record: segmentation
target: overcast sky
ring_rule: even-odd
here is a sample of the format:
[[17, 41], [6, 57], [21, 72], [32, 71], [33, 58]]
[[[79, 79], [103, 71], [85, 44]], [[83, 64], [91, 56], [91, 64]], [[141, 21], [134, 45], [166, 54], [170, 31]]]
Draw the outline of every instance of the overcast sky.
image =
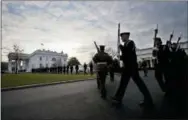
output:
[[[13, 44], [17, 44], [24, 49], [24, 53], [31, 53], [37, 49], [43, 48], [59, 52], [63, 51], [69, 55], [77, 57], [81, 63], [89, 61], [91, 53], [96, 51], [93, 41], [96, 41], [98, 45], [103, 43], [107, 46], [112, 47], [116, 50], [117, 40], [117, 26], [120, 21], [121, 25], [121, 32], [126, 31], [131, 31], [131, 37], [135, 42], [137, 48], [142, 48], [151, 47], [153, 43], [152, 39], [154, 34], [153, 31], [158, 23], [159, 27], [159, 36], [163, 39], [163, 43], [168, 39], [173, 28], [175, 32], [173, 41], [176, 41], [181, 32], [183, 35], [182, 41], [186, 41], [188, 37], [187, 34], [187, 28], [188, 4], [185, 2], [165, 2], [131, 1], [90, 1], [86, 2], [78, 1], [72, 1], [70, 2], [66, 1], [56, 2], [28, 1], [12, 2], [2, 1], [2, 47], [6, 47], [12, 49]], [[7, 61], [7, 50], [3, 50], [3, 61]], [[44, 47], [41, 47], [41, 43], [43, 43]]]

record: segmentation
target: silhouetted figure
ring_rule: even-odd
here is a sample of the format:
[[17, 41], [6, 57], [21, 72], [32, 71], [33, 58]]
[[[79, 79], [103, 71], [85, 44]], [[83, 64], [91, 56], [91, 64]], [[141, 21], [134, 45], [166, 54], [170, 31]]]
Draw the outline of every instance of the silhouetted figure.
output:
[[[169, 67], [169, 53], [170, 55], [168, 48], [168, 46], [166, 46], [162, 45], [162, 43], [161, 38], [157, 38], [159, 37], [155, 38], [156, 44], [156, 48], [154, 48], [153, 52], [153, 56], [156, 57], [155, 68], [155, 77], [158, 82], [159, 85], [162, 91], [165, 92], [166, 90], [166, 84], [169, 79], [170, 70]], [[164, 80], [163, 78], [164, 76]]]
[[167, 84], [167, 97], [172, 100], [173, 100], [173, 104], [175, 105], [176, 113], [179, 117], [182, 117], [186, 115], [187, 100], [187, 84], [186, 73], [187, 75], [186, 66], [186, 56], [187, 56], [184, 50], [180, 48], [177, 48], [177, 44], [175, 43], [173, 43], [171, 48], [170, 61], [171, 66], [170, 67], [171, 70], [170, 79]]
[[87, 65], [88, 64], [84, 63], [84, 74], [87, 74]]
[[115, 68], [115, 64], [114, 60], [110, 66], [109, 64], [109, 68], [110, 80], [112, 82], [114, 82], [114, 72]]
[[67, 65], [66, 70], [67, 74], [69, 74], [69, 65]]
[[104, 52], [105, 48], [105, 46], [101, 45], [100, 47], [100, 51], [94, 55], [93, 60], [97, 65], [97, 69], [98, 79], [97, 83], [100, 88], [101, 96], [104, 100], [106, 97], [106, 92], [105, 83], [106, 77], [108, 70], [108, 65], [111, 64], [112, 64], [112, 60], [110, 56], [106, 53]]
[[142, 66], [144, 73], [144, 77], [147, 77], [148, 70], [147, 69], [147, 64], [145, 60], [142, 62]]
[[64, 64], [63, 68], [63, 72], [65, 75], [66, 71], [66, 66]]
[[131, 40], [129, 40], [130, 33], [128, 32], [124, 33], [121, 33], [121, 38], [123, 43], [124, 41], [124, 45], [119, 45], [119, 47], [122, 53], [122, 55], [119, 59], [123, 61], [123, 65], [120, 84], [118, 89], [114, 97], [112, 98], [113, 102], [117, 103], [121, 103], [122, 100], [126, 89], [129, 81], [131, 77], [138, 87], [140, 91], [141, 91], [144, 96], [144, 102], [143, 102], [139, 105], [143, 105], [148, 107], [152, 107], [153, 105], [153, 101], [149, 91], [146, 86], [142, 79], [141, 78], [139, 74], [138, 69], [137, 59], [135, 43]]
[[93, 65], [92, 61], [89, 65], [90, 69], [90, 74], [93, 75]]
[[75, 66], [76, 74], [78, 74], [79, 66], [77, 65]]
[[71, 75], [73, 72], [73, 66], [71, 64], [70, 69]]

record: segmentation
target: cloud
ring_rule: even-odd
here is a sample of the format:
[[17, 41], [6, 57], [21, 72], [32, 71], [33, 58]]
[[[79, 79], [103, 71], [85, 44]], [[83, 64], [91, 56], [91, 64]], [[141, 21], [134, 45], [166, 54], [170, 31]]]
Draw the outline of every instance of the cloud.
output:
[[[159, 24], [159, 35], [163, 40], [164, 43], [168, 38], [173, 29], [175, 30], [175, 36], [174, 41], [178, 37], [180, 32], [184, 34], [182, 41], [187, 40], [187, 2], [164, 2], [160, 1], [156, 2], [147, 1], [143, 2], [133, 1], [90, 1], [86, 2], [80, 1], [62, 1], [60, 2], [56, 1], [52, 2], [46, 1], [26, 1], [24, 2], [2, 1], [2, 46], [11, 48], [14, 43], [19, 43], [26, 53], [31, 53], [35, 50], [41, 48], [40, 43], [43, 43], [45, 49], [50, 49], [58, 52], [63, 51], [71, 56], [77, 56], [81, 63], [90, 61], [91, 53], [96, 52], [96, 50], [93, 41], [96, 41], [98, 45], [104, 44], [116, 50], [117, 40], [117, 24], [121, 22], [121, 32], [126, 31], [131, 31], [131, 38], [135, 41], [137, 48], [143, 48], [152, 46], [153, 31], [156, 25]], [[3, 57], [3, 61], [7, 61], [7, 57]]]

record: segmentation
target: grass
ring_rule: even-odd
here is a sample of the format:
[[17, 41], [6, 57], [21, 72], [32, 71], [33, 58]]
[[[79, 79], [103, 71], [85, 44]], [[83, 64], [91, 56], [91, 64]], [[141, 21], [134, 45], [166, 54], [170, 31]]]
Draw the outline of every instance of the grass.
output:
[[1, 81], [1, 88], [13, 87], [18, 86], [34, 84], [45, 83], [49, 83], [61, 81], [76, 80], [82, 79], [95, 78], [96, 76], [94, 75], [92, 76], [88, 74], [88, 75], [81, 74], [77, 75], [73, 74], [73, 75], [54, 74], [35, 74], [29, 73], [25, 73], [23, 74], [2, 74]]

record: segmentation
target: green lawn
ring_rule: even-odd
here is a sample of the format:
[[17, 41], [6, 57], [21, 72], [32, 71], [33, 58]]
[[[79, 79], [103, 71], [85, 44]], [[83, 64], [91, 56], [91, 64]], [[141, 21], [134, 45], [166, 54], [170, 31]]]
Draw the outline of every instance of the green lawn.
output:
[[85, 79], [90, 78], [94, 78], [97, 76], [93, 75], [94, 76], [89, 75], [85, 75], [81, 74], [77, 75], [73, 74], [73, 75], [54, 74], [37, 74], [26, 73], [22, 74], [2, 74], [1, 81], [1, 86], [2, 88], [11, 87], [26, 85], [32, 84], [43, 83], [48, 83], [62, 81], [72, 80]]

